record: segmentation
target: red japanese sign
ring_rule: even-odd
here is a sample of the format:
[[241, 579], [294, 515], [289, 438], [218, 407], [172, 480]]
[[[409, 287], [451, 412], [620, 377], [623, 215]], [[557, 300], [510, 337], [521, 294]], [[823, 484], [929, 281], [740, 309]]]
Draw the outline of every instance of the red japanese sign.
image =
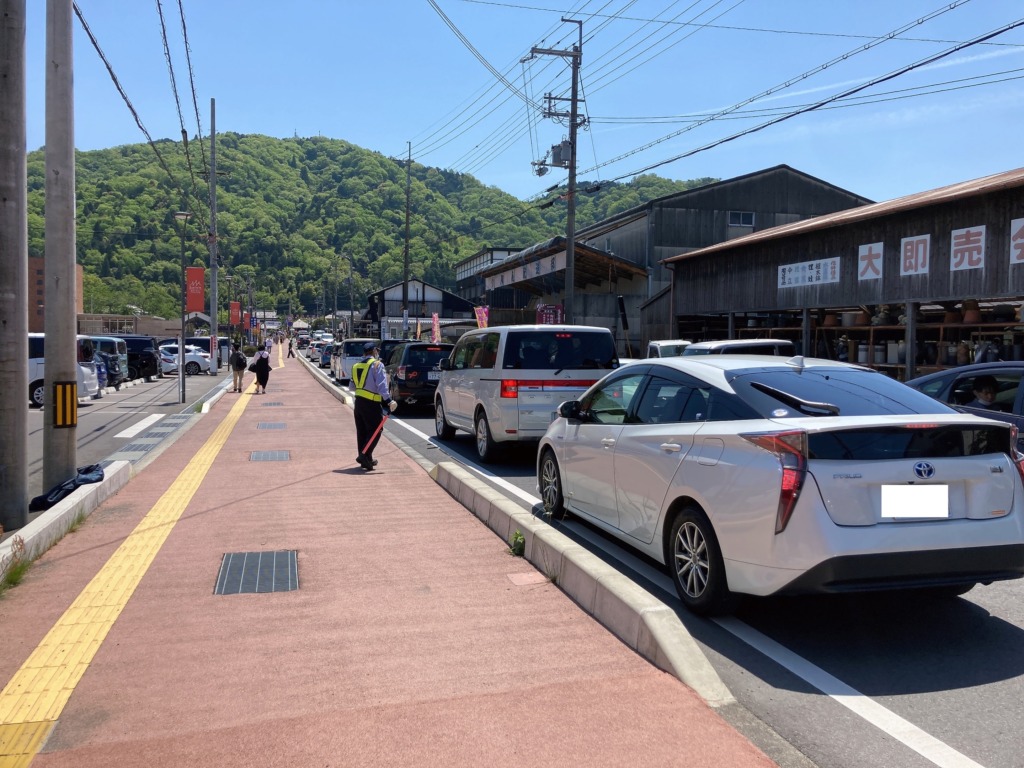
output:
[[205, 269], [202, 267], [186, 267], [186, 279], [187, 293], [186, 312], [202, 312], [205, 307]]

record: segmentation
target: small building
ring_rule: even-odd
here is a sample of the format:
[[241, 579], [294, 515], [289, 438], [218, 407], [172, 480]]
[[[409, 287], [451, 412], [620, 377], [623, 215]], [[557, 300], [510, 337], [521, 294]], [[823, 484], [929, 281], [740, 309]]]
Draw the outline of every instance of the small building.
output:
[[[414, 336], [418, 325], [422, 333], [430, 333], [435, 312], [444, 337], [450, 338], [476, 326], [474, 303], [455, 294], [417, 279], [410, 279], [406, 289], [404, 282], [396, 283], [368, 295], [368, 308], [361, 325], [369, 335], [377, 335], [381, 338], [406, 338]], [[408, 316], [403, 310], [403, 293], [408, 296]]]
[[[575, 232], [574, 321], [580, 324], [601, 325], [616, 329], [620, 355], [644, 347], [651, 338], [675, 337], [675, 333], [665, 333], [673, 325], [669, 299], [672, 276], [663, 259], [791, 222], [865, 205], [872, 201], [782, 164], [769, 169], [660, 197]], [[535, 322], [537, 305], [558, 305], [564, 301], [565, 237], [558, 237], [507, 256], [502, 262], [478, 265], [476, 274], [485, 279], [487, 291], [514, 289], [524, 297], [506, 313], [516, 322]], [[473, 280], [473, 271], [467, 269], [463, 281]], [[493, 306], [491, 294], [485, 302]]]

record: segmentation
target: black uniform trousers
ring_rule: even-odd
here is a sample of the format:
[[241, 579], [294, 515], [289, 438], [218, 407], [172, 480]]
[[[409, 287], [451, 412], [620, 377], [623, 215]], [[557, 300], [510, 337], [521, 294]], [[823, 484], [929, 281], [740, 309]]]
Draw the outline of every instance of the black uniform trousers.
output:
[[[384, 418], [382, 407], [380, 402], [361, 397], [356, 397], [354, 405], [354, 416], [357, 438], [357, 446], [360, 456], [372, 460], [372, 454], [381, 436], [383, 430], [377, 430]], [[366, 450], [367, 443], [376, 430], [378, 432]]]

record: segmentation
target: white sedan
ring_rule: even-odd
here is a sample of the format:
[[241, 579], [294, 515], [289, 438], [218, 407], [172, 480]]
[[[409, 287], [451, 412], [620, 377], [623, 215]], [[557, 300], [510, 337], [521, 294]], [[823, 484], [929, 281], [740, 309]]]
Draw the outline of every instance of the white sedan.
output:
[[826, 360], [739, 355], [664, 358], [633, 363], [603, 377], [578, 400], [563, 403], [540, 443], [537, 462], [538, 484], [546, 510], [556, 519], [568, 512], [586, 520], [668, 567], [684, 605], [699, 614], [728, 611], [735, 593], [765, 595], [911, 589], [940, 596], [959, 595], [976, 585], [1024, 576], [1024, 458], [1016, 450], [1016, 429], [1010, 425], [958, 412], [876, 371]]
[[[191, 345], [185, 345], [185, 360], [184, 371], [186, 375], [195, 375], [201, 373], [209, 373], [211, 366], [210, 354], [207, 350]], [[178, 368], [179, 354], [177, 344], [159, 346], [159, 355], [163, 374], [176, 372]]]

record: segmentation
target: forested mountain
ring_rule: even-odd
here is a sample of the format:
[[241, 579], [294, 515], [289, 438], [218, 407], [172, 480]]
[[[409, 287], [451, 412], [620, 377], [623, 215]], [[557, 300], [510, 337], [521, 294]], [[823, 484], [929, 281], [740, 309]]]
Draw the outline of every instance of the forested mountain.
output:
[[[264, 136], [228, 133], [217, 135], [217, 230], [221, 264], [220, 301], [223, 313], [232, 294], [238, 300], [242, 284], [250, 278], [257, 307], [306, 314], [333, 307], [336, 284], [339, 309], [348, 309], [349, 255], [355, 271], [354, 291], [356, 307], [363, 305], [368, 292], [402, 280], [405, 242], [406, 170], [403, 162], [339, 140], [320, 138], [277, 139]], [[140, 144], [77, 153], [77, 257], [85, 272], [84, 304], [85, 312], [142, 313], [174, 318], [180, 311], [181, 224], [173, 215], [185, 206], [194, 214], [185, 226], [186, 264], [208, 266], [209, 188], [206, 173], [209, 148], [165, 140], [154, 145]], [[565, 232], [565, 203], [554, 190], [549, 206], [520, 201], [496, 188], [484, 186], [473, 177], [412, 162], [411, 173], [409, 239], [410, 276], [448, 289], [454, 286], [453, 264], [485, 247], [524, 248]], [[672, 181], [648, 174], [625, 184], [603, 183], [597, 192], [577, 196], [578, 229], [654, 198], [715, 180]], [[28, 155], [29, 255], [44, 256], [44, 157], [42, 149]], [[583, 180], [580, 189], [597, 185]]]

